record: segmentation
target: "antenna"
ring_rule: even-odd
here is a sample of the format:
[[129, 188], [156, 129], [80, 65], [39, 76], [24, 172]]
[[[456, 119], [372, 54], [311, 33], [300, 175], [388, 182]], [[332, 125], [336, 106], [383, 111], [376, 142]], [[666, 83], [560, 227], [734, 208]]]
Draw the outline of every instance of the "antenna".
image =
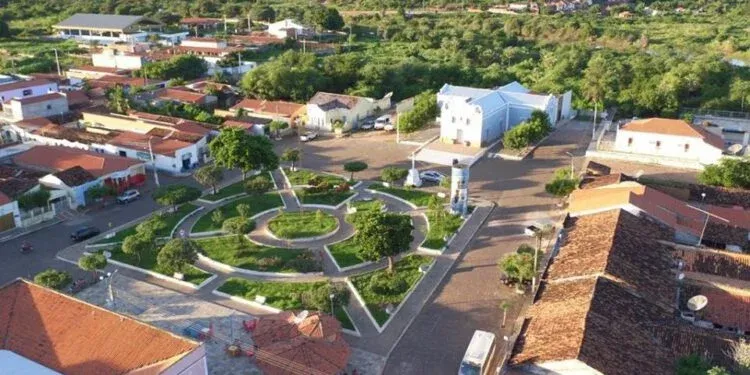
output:
[[708, 298], [706, 296], [702, 295], [697, 295], [692, 297], [688, 300], [687, 305], [688, 309], [694, 312], [696, 312], [706, 307], [708, 302]]

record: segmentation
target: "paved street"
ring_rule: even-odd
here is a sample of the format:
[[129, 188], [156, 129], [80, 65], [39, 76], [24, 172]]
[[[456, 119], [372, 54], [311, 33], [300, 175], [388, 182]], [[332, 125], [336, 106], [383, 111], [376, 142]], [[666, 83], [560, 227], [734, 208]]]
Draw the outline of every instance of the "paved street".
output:
[[[570, 166], [570, 157], [565, 154], [582, 155], [590, 133], [585, 123], [572, 122], [555, 133], [525, 161], [518, 162], [484, 158], [471, 169], [472, 196], [493, 200], [499, 205], [474, 239], [471, 247], [463, 255], [440, 285], [389, 356], [384, 374], [455, 374], [474, 330], [479, 329], [494, 332], [500, 340], [498, 354], [502, 356], [502, 337], [509, 334], [515, 318], [529, 295], [521, 296], [499, 282], [500, 272], [495, 263], [504, 255], [515, 251], [521, 243], [533, 244], [533, 239], [521, 235], [526, 224], [555, 214], [555, 201], [544, 192], [544, 184], [548, 182], [556, 169]], [[499, 306], [501, 300], [510, 302], [506, 327], [501, 330], [502, 312]], [[582, 158], [575, 158], [575, 164], [582, 164]]]

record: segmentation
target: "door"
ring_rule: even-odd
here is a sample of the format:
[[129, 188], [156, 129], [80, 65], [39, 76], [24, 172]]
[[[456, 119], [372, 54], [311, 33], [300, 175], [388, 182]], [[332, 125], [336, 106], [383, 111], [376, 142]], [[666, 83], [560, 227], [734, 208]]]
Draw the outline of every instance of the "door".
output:
[[8, 214], [1, 216], [0, 217], [0, 232], [1, 232], [15, 228], [15, 223], [13, 213], [8, 213]]
[[463, 134], [463, 130], [461, 129], [457, 129], [456, 132], [456, 140], [458, 144], [463, 143], [464, 139]]

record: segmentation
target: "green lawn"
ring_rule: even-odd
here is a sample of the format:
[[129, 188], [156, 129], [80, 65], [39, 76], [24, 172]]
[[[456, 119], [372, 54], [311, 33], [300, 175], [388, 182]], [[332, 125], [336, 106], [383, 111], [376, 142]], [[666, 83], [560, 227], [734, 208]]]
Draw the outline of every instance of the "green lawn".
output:
[[284, 172], [287, 176], [290, 182], [293, 186], [300, 185], [309, 185], [309, 180], [315, 177], [319, 177], [322, 181], [327, 183], [333, 186], [342, 184], [346, 182], [344, 178], [337, 176], [325, 173], [317, 172], [311, 170], [303, 169], [298, 169], [292, 172], [289, 168], [284, 168]]
[[[172, 231], [177, 224], [178, 221], [191, 212], [197, 209], [198, 206], [188, 203], [186, 203], [179, 207], [175, 213], [168, 213], [163, 215], [166, 224], [166, 228], [156, 233], [156, 237], [169, 237]], [[122, 242], [127, 236], [135, 234], [135, 229], [138, 223], [122, 230], [118, 231], [114, 237], [100, 240], [94, 244], [113, 244]]]
[[[219, 262], [232, 266], [249, 270], [267, 272], [300, 273], [321, 271], [322, 267], [309, 250], [275, 248], [258, 245], [250, 241], [243, 236], [224, 236], [220, 237], [213, 237], [196, 240], [204, 255]], [[315, 264], [317, 269], [312, 269], [311, 261]]]
[[429, 223], [429, 230], [426, 236], [426, 238], [422, 246], [429, 249], [434, 249], [438, 250], [443, 248], [446, 244], [445, 237], [454, 234], [462, 224], [463, 220], [459, 215], [452, 215], [449, 213], [444, 213], [444, 218], [438, 223], [434, 213], [428, 211], [427, 216]]
[[347, 314], [344, 310], [342, 306], [336, 305], [334, 311], [335, 316], [339, 321], [344, 329], [348, 329], [354, 331], [356, 330], [354, 325]]
[[376, 184], [369, 185], [369, 188], [374, 190], [379, 191], [393, 195], [412, 203], [419, 207], [426, 207], [428, 204], [431, 197], [435, 195], [434, 193], [415, 189], [416, 188], [404, 188], [386, 187], [381, 184]]
[[[118, 246], [109, 250], [112, 254], [112, 259], [124, 263], [161, 274], [172, 277], [174, 274], [164, 271], [157, 263], [157, 257], [158, 251], [149, 252], [141, 255], [140, 260], [135, 256], [123, 253]], [[198, 285], [213, 275], [211, 274], [191, 266], [188, 271], [184, 274], [184, 281], [189, 282], [193, 284]]]
[[317, 193], [308, 193], [301, 189], [296, 189], [295, 192], [301, 204], [315, 204], [332, 206], [336, 206], [355, 194], [353, 191], [343, 192], [338, 192], [332, 191]]
[[240, 216], [236, 209], [237, 205], [245, 203], [251, 206], [251, 216], [270, 209], [283, 206], [282, 200], [277, 192], [270, 192], [263, 195], [257, 196], [250, 196], [239, 198], [204, 214], [194, 225], [191, 232], [195, 233], [200, 232], [212, 231], [221, 229], [221, 225], [216, 225], [212, 220], [212, 214], [214, 210], [220, 210], [223, 212], [225, 219]]
[[[322, 293], [324, 288], [326, 294], [331, 285], [327, 282], [302, 283], [288, 282], [266, 282], [254, 281], [238, 278], [230, 278], [217, 289], [221, 292], [240, 297], [250, 301], [254, 301], [257, 295], [266, 296], [266, 305], [283, 310], [317, 310], [312, 306], [306, 305], [303, 299], [302, 295], [306, 293]], [[344, 328], [354, 329], [353, 325], [340, 308], [336, 308], [335, 315], [339, 320]]]
[[370, 282], [376, 275], [388, 275], [387, 269], [380, 270], [357, 276], [351, 279], [353, 284], [366, 303], [368, 309], [379, 324], [383, 325], [391, 316], [384, 310], [388, 304], [392, 304], [396, 308], [402, 302], [406, 295], [422, 277], [419, 268], [421, 265], [430, 263], [434, 260], [430, 257], [418, 255], [410, 255], [395, 263], [394, 274], [390, 277], [395, 277], [403, 280], [406, 284], [407, 288], [397, 293], [385, 293], [376, 291], [371, 287]]
[[253, 176], [248, 177], [244, 180], [242, 180], [222, 188], [215, 194], [210, 194], [201, 198], [204, 200], [215, 202], [228, 197], [236, 195], [245, 193], [245, 184], [250, 181], [261, 176], [265, 176], [272, 180], [270, 173], [260, 173], [260, 174]]
[[350, 223], [354, 224], [356, 217], [364, 213], [375, 211], [381, 211], [385, 207], [385, 203], [381, 200], [375, 199], [366, 201], [364, 200], [359, 200], [351, 201], [350, 204], [353, 207], [357, 209], [357, 212], [350, 214], [346, 216], [346, 221]]
[[356, 243], [355, 239], [356, 235], [346, 240], [335, 244], [329, 245], [328, 246], [329, 251], [340, 268], [356, 265], [365, 262], [358, 255], [360, 247]]
[[320, 211], [303, 211], [298, 212], [284, 212], [269, 221], [268, 226], [269, 230], [277, 237], [287, 239], [293, 239], [319, 236], [333, 232], [338, 226], [337, 219], [331, 215]]

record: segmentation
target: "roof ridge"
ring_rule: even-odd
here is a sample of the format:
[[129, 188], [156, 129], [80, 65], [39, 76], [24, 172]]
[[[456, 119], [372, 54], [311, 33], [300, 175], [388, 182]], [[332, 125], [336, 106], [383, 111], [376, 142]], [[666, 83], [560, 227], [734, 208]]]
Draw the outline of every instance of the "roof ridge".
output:
[[[2, 340], [2, 344], [1, 348], [5, 348], [10, 337], [10, 327], [15, 310], [15, 306], [17, 302], [20, 291], [17, 286], [14, 291], [15, 293], [9, 313], [9, 318], [6, 325], [5, 330], [5, 334]], [[0, 289], [8, 287], [15, 284], [24, 282], [24, 279], [18, 278], [8, 284], [2, 286]]]

